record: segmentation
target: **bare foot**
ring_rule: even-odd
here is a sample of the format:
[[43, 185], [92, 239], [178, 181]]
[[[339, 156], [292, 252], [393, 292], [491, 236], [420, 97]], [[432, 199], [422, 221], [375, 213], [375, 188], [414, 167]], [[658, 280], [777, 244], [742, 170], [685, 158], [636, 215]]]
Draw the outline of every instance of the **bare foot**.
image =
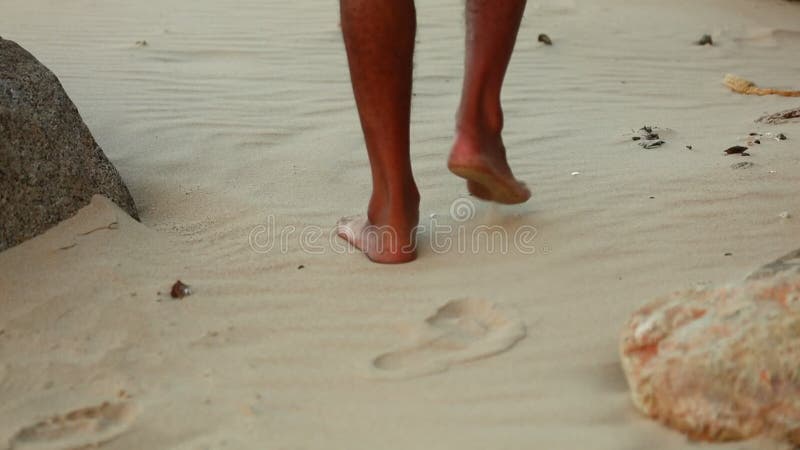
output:
[[409, 262], [416, 259], [416, 228], [418, 221], [418, 193], [416, 205], [394, 209], [374, 201], [370, 205], [370, 210], [377, 212], [364, 216], [344, 217], [337, 222], [337, 235], [364, 253], [373, 262], [388, 264], [396, 264]]
[[514, 204], [523, 203], [531, 197], [531, 193], [527, 186], [515, 178], [507, 162], [505, 148], [499, 135], [476, 138], [460, 131], [457, 136], [448, 161], [448, 169], [458, 176], [467, 180], [468, 191], [474, 196], [489, 201], [505, 204]]

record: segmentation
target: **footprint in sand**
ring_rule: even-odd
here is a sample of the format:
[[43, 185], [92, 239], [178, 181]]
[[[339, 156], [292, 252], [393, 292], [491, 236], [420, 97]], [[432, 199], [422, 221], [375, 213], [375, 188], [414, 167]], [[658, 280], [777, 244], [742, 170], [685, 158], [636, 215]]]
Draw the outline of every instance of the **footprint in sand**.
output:
[[56, 415], [30, 426], [24, 428], [10, 439], [10, 450], [73, 450], [89, 448], [94, 448], [117, 437], [126, 431], [134, 421], [137, 411], [133, 404], [127, 400], [117, 402], [106, 402], [100, 405], [75, 410], [62, 415]]
[[382, 354], [372, 360], [370, 370], [372, 377], [384, 379], [402, 379], [444, 372], [454, 365], [486, 358], [503, 352], [509, 349], [526, 336], [526, 327], [521, 320], [501, 310], [493, 303], [485, 300], [469, 299], [452, 300], [443, 306], [423, 324], [419, 336], [410, 343], [397, 350]]

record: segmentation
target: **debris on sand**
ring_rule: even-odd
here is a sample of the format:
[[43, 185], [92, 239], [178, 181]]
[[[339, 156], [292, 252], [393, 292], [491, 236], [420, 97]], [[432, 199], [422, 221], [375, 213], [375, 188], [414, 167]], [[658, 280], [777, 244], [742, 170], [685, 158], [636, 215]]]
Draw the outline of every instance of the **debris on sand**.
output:
[[641, 143], [640, 145], [645, 149], [652, 149], [657, 148], [665, 144], [665, 141], [661, 140], [658, 140], [654, 141], [646, 141]]
[[793, 119], [800, 119], [800, 108], [795, 108], [793, 109], [785, 110], [780, 112], [760, 117], [760, 118], [755, 121], [759, 122], [771, 124], [780, 124], [784, 123]]
[[705, 45], [713, 46], [714, 44], [713, 40], [711, 35], [707, 34], [704, 34], [695, 44], [699, 46], [707, 46]]
[[728, 88], [737, 93], [748, 95], [756, 95], [760, 96], [769, 95], [776, 95], [788, 97], [800, 97], [800, 91], [794, 90], [780, 90], [768, 88], [760, 88], [753, 82], [732, 74], [727, 74], [724, 79], [723, 82]]
[[746, 153], [748, 149], [748, 147], [742, 146], [734, 146], [727, 149], [726, 149], [724, 153], [728, 155], [740, 154], [744, 156], [748, 156], [750, 155]]
[[539, 34], [537, 41], [542, 43], [548, 46], [552, 46], [553, 44], [551, 38], [546, 34]]
[[171, 297], [177, 299], [181, 299], [192, 294], [191, 287], [178, 280], [173, 285], [170, 292]]
[[138, 40], [140, 41], [136, 41], [135, 46], [138, 47], [143, 48], [141, 47], [146, 47], [149, 45], [147, 41], [145, 40]]
[[643, 126], [645, 127], [640, 128], [639, 132], [644, 135], [644, 139], [649, 140], [659, 139], [659, 134], [654, 130], [657, 130], [657, 127], [647, 126]]
[[746, 145], [747, 147], [751, 147], [755, 145], [760, 145], [761, 143], [760, 137], [764, 136], [760, 133], [749, 133], [749, 134], [746, 139]]
[[749, 134], [746, 138], [746, 145], [749, 147], [756, 145], [762, 144], [762, 138], [767, 139], [778, 141], [783, 141], [788, 139], [784, 133], [780, 133], [774, 134], [770, 132], [762, 133], [758, 133], [754, 132]]
[[652, 149], [660, 147], [667, 143], [660, 137], [659, 127], [649, 126], [644, 126], [638, 130], [636, 135], [632, 136], [632, 141], [637, 141], [640, 146], [645, 149]]

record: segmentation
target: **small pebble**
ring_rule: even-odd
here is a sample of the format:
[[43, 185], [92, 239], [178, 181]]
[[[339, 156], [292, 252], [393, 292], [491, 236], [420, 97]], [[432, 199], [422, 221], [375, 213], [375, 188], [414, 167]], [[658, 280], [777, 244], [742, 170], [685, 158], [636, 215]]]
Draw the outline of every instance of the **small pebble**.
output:
[[552, 41], [548, 35], [546, 34], [539, 34], [538, 38], [538, 42], [540, 42], [546, 45], [551, 46], [553, 45]]
[[736, 154], [744, 154], [748, 149], [747, 147], [741, 146], [734, 146], [725, 150], [725, 153], [729, 155]]
[[723, 255], [725, 256], [731, 256], [734, 254], [732, 253], [728, 252]]
[[689, 150], [693, 150], [693, 146], [692, 145], [688, 145], [685, 147]]
[[572, 171], [571, 176], [577, 176], [581, 174], [581, 172], [579, 172], [575, 171], [577, 172], [573, 172]]
[[781, 133], [776, 136], [776, 139], [780, 141], [785, 140], [787, 140], [787, 138], [785, 134]]
[[296, 268], [299, 270], [301, 270], [305, 268], [305, 266], [304, 265], [300, 265]]
[[701, 46], [708, 45], [714, 46], [713, 40], [711, 35], [707, 34], [704, 34], [695, 44]]
[[181, 299], [192, 294], [191, 287], [178, 280], [173, 285], [171, 289], [170, 294], [172, 298]]

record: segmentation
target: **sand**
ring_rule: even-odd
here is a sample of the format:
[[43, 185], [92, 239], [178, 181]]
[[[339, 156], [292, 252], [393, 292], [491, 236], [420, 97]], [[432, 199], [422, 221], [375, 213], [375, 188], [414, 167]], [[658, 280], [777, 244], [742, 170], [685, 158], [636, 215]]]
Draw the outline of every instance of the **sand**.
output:
[[[502, 207], [469, 201], [464, 184], [445, 170], [461, 79], [463, 18], [460, 0], [420, 1], [412, 136], [414, 165], [422, 195], [422, 217], [459, 229], [494, 224], [509, 232], [536, 229], [523, 251], [433, 251], [431, 234], [423, 235], [419, 261], [399, 267], [380, 266], [355, 253], [312, 248], [294, 233], [268, 252], [263, 243], [264, 226], [329, 233], [339, 216], [361, 213], [369, 196], [369, 171], [352, 98], [334, 1], [279, 2], [212, 0], [67, 2], [5, 0], [0, 17], [1, 36], [19, 42], [59, 76], [97, 139], [128, 184], [143, 219], [136, 223], [102, 198], [43, 235], [0, 254], [0, 448], [18, 432], [45, 418], [117, 399], [123, 389], [137, 411], [111, 418], [116, 436], [103, 449], [518, 449], [685, 449], [702, 447], [636, 413], [617, 358], [617, 335], [631, 312], [653, 297], [697, 284], [736, 281], [757, 267], [800, 246], [800, 123], [754, 124], [759, 116], [799, 106], [792, 98], [739, 96], [722, 85], [723, 74], [735, 73], [766, 87], [798, 89], [800, 6], [780, 0], [637, 1], [546, 0], [530, 1], [504, 91], [507, 145], [516, 174], [533, 188], [534, 198], [524, 206]], [[787, 134], [786, 142], [764, 138], [749, 157], [722, 155], [755, 131]], [[630, 139], [642, 125], [660, 126], [666, 145], [646, 151]], [[21, 448], [63, 448], [63, 442], [92, 441], [91, 430], [72, 435]], [[192, 286], [194, 295], [175, 301], [166, 293], [178, 278]], [[692, 45], [705, 33], [712, 33], [716, 47]], [[761, 448], [762, 442], [717, 447], [723, 449]], [[552, 37], [552, 48], [537, 42], [539, 32]], [[747, 159], [755, 166], [735, 171], [730, 166]]]

